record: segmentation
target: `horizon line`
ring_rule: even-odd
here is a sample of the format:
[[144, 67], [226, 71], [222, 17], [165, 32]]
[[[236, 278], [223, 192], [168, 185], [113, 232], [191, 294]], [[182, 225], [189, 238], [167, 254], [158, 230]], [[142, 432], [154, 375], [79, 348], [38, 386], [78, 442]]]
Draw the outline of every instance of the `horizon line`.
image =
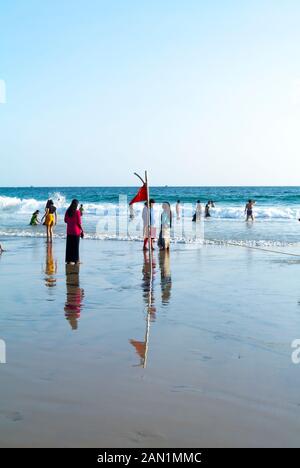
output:
[[[135, 188], [140, 186], [138, 185], [14, 185], [8, 186], [0, 186], [0, 189], [5, 189], [22, 188], [27, 189], [34, 188], [32, 189], [55, 188], [131, 188]], [[227, 187], [238, 188], [248, 187], [250, 188], [261, 187], [278, 188], [283, 187], [300, 188], [300, 185], [264, 185], [254, 184], [256, 185], [223, 185], [216, 185], [150, 185], [150, 187], [157, 188], [181, 188], [185, 187], [194, 188], [212, 188], [210, 187], [219, 188], [223, 188]]]

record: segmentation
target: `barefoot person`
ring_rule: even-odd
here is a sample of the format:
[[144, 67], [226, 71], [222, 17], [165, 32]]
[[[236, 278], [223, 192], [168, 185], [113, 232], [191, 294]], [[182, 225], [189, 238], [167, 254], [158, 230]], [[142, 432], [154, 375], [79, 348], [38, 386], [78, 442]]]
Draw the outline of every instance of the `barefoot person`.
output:
[[45, 214], [42, 219], [42, 221], [45, 217], [44, 225], [46, 226], [47, 240], [47, 242], [52, 242], [53, 234], [53, 228], [57, 223], [57, 216], [56, 207], [54, 206], [54, 202], [50, 199], [47, 203], [45, 210]]
[[249, 198], [248, 202], [245, 207], [246, 219], [247, 222], [250, 218], [253, 222], [254, 220], [253, 211], [253, 207], [255, 203], [256, 202], [250, 199]]
[[81, 217], [80, 210], [78, 210], [78, 205], [79, 203], [77, 199], [74, 199], [69, 207], [66, 212], [64, 220], [67, 225], [66, 255], [65, 260], [66, 264], [79, 264], [79, 249], [80, 237], [83, 238], [84, 234], [83, 229], [81, 223]]
[[[155, 220], [154, 211], [154, 205], [155, 201], [154, 199], [150, 199], [150, 208], [149, 212], [150, 220], [150, 230], [151, 244], [150, 248], [154, 251], [153, 242], [156, 236]], [[147, 246], [149, 238], [148, 225], [148, 204], [149, 203], [145, 202], [142, 214], [143, 224], [144, 241], [143, 250], [147, 250]]]
[[162, 250], [169, 250], [170, 246], [170, 232], [172, 225], [172, 215], [171, 208], [169, 202], [163, 202], [162, 207], [163, 211], [161, 217], [161, 225], [159, 238], [158, 245], [161, 251]]

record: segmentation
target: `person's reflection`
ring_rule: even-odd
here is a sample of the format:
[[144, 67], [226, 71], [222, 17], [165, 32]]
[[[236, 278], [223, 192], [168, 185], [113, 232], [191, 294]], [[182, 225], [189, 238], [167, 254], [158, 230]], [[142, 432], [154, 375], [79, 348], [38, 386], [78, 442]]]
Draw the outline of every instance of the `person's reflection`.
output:
[[171, 290], [172, 284], [170, 266], [170, 252], [167, 250], [160, 250], [159, 253], [159, 262], [161, 274], [161, 289], [162, 305], [166, 305], [169, 303], [171, 295]]
[[48, 243], [46, 247], [46, 253], [45, 274], [45, 283], [46, 287], [52, 288], [57, 285], [56, 284], [56, 278], [55, 276], [57, 272], [57, 262], [54, 258], [53, 253], [53, 248], [51, 243]]
[[144, 254], [144, 260], [142, 273], [143, 275], [142, 287], [143, 293], [143, 298], [146, 305], [146, 329], [145, 334], [144, 341], [132, 340], [134, 339], [129, 340], [130, 344], [134, 347], [137, 354], [140, 358], [140, 362], [139, 366], [146, 367], [149, 342], [150, 322], [155, 320], [155, 315], [156, 311], [154, 293], [153, 282], [155, 274], [155, 268], [156, 266], [154, 258], [152, 254], [152, 262], [150, 262], [149, 253], [145, 251]]
[[69, 322], [72, 330], [77, 330], [78, 326], [78, 320], [80, 317], [82, 307], [82, 303], [84, 294], [84, 289], [80, 288], [79, 277], [79, 264], [66, 264], [66, 301], [64, 309], [66, 318]]
[[142, 273], [143, 275], [142, 285], [143, 293], [143, 298], [152, 321], [155, 321], [156, 317], [156, 312], [153, 283], [155, 276], [155, 271], [156, 265], [154, 257], [152, 253], [152, 265], [150, 262], [149, 253], [146, 251], [144, 251], [144, 260]]

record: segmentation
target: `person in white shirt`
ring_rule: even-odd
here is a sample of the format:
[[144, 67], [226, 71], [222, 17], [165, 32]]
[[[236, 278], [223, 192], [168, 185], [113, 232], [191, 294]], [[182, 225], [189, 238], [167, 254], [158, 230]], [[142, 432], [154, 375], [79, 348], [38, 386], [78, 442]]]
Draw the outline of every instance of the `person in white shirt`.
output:
[[[148, 206], [147, 202], [145, 202], [142, 214], [143, 224], [144, 241], [143, 250], [148, 250], [147, 246], [149, 237], [148, 226]], [[151, 199], [150, 200], [150, 228], [151, 244], [150, 248], [154, 251], [153, 242], [156, 236], [155, 220], [154, 211], [154, 206], [155, 200]]]

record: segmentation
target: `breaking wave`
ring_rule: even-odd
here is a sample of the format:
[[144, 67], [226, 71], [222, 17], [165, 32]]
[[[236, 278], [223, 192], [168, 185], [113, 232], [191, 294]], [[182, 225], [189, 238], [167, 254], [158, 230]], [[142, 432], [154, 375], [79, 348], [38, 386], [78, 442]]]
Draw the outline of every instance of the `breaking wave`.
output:
[[[200, 238], [196, 239], [192, 237], [176, 237], [171, 239], [171, 243], [176, 244], [185, 244], [190, 245], [194, 244], [205, 245], [211, 245], [228, 246], [232, 245], [248, 247], [283, 247], [296, 246], [300, 247], [300, 243], [298, 242], [277, 241], [271, 240], [250, 240], [228, 239], [216, 239]], [[45, 238], [47, 234], [43, 231], [36, 231], [25, 230], [8, 229], [6, 230], [0, 230], [0, 236], [3, 238], [7, 237], [26, 238]], [[122, 236], [106, 234], [86, 233], [85, 236], [85, 240], [103, 240], [143, 242], [142, 236]], [[65, 233], [58, 233], [54, 233], [54, 238], [61, 239], [65, 239]]]
[[[5, 215], [20, 214], [29, 215], [36, 210], [44, 211], [46, 200], [37, 200], [33, 198], [25, 199], [16, 197], [0, 196], [0, 215]], [[299, 210], [295, 207], [290, 207], [281, 205], [271, 206], [255, 206], [254, 214], [257, 219], [294, 219], [299, 217]], [[220, 219], [240, 219], [244, 218], [244, 205], [237, 206], [223, 205], [219, 204], [216, 208], [211, 209], [211, 216]], [[88, 202], [84, 204], [85, 213], [91, 215], [103, 214], [110, 211], [115, 212], [127, 210], [127, 206], [114, 203], [104, 202], [92, 203]], [[63, 213], [69, 205], [69, 201], [67, 201], [64, 195], [57, 192], [48, 197], [53, 199], [59, 213]], [[192, 204], [186, 204], [184, 207], [185, 216], [192, 216], [194, 209]], [[140, 215], [143, 205], [138, 204], [134, 206], [134, 210], [137, 216]], [[154, 210], [158, 213], [161, 210], [159, 203]], [[172, 208], [175, 212], [175, 206], [173, 203]]]

